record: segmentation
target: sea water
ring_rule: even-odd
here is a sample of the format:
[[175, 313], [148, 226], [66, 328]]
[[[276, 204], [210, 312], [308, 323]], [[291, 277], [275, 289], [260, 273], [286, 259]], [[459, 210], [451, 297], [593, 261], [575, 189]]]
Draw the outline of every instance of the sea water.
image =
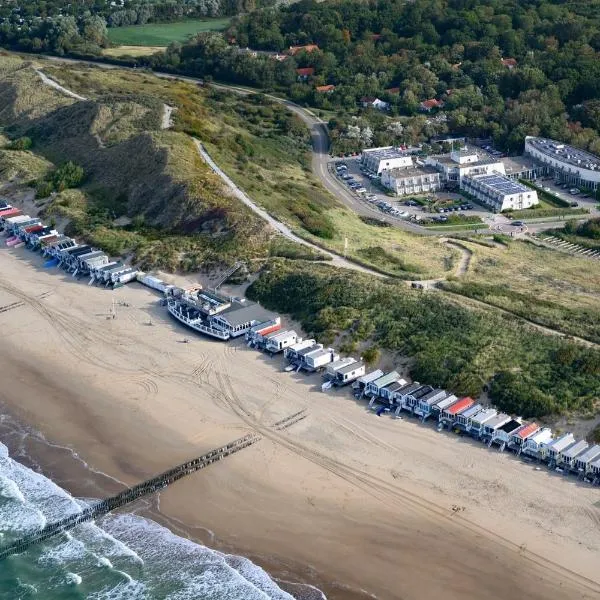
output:
[[[0, 600], [147, 600], [293, 600], [292, 596], [283, 590], [259, 567], [243, 557], [224, 554], [180, 537], [155, 522], [134, 514], [110, 514], [94, 522], [82, 524], [24, 552], [0, 561]], [[85, 501], [74, 498], [51, 480], [27, 467], [11, 457], [6, 446], [0, 442], [0, 547], [55, 520], [79, 512], [88, 505]]]

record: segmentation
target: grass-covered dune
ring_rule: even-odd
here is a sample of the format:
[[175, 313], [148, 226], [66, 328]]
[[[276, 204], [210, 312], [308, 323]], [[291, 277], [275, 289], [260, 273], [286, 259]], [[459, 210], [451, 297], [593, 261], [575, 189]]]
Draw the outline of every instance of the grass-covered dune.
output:
[[273, 309], [288, 313], [301, 322], [307, 331], [323, 341], [331, 341], [341, 334], [345, 348], [352, 348], [368, 341], [407, 357], [413, 357], [412, 376], [419, 381], [446, 388], [458, 394], [477, 395], [488, 385], [492, 400], [505, 411], [534, 417], [571, 411], [589, 415], [596, 411], [600, 402], [600, 351], [554, 336], [545, 335], [526, 325], [519, 324], [512, 318], [485, 311], [468, 310], [440, 294], [412, 290], [400, 283], [356, 274], [350, 279], [346, 274], [327, 266], [293, 264], [280, 260], [264, 271], [248, 291], [248, 295]]
[[[108, 90], [105, 94], [95, 95], [88, 100], [76, 100], [42, 84], [38, 75], [28, 63], [0, 56], [0, 125], [12, 139], [31, 138], [33, 155], [57, 165], [71, 160], [84, 168], [85, 177], [77, 201], [76, 219], [72, 211], [73, 197], [56, 196], [45, 208], [46, 213], [70, 219], [70, 232], [87, 237], [114, 254], [134, 252], [143, 265], [188, 270], [222, 262], [229, 263], [238, 258], [264, 257], [268, 255], [270, 234], [263, 221], [231, 195], [220, 180], [200, 158], [192, 141], [186, 134], [160, 129], [164, 102], [148, 94]], [[123, 217], [132, 221], [128, 224], [116, 227], [113, 223]]]

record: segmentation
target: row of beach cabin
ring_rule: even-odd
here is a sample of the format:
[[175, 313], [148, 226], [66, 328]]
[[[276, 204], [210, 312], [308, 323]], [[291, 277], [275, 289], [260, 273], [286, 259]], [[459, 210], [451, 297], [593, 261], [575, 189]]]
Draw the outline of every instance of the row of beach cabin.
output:
[[323, 372], [323, 392], [334, 386], [352, 385], [356, 397], [369, 399], [369, 408], [377, 410], [377, 414], [392, 413], [397, 417], [402, 413], [408, 413], [424, 421], [431, 419], [436, 421], [440, 430], [447, 428], [482, 441], [489, 447], [496, 446], [502, 451], [508, 449], [523, 457], [545, 462], [549, 467], [577, 475], [596, 484], [600, 484], [600, 445], [591, 445], [584, 440], [578, 440], [570, 433], [555, 436], [551, 429], [501, 412], [492, 407], [486, 407], [469, 397], [459, 397], [445, 390], [417, 382], [409, 383], [395, 371], [385, 373], [379, 369], [366, 373], [366, 364], [361, 360], [350, 357], [341, 358], [333, 348], [325, 347], [314, 339], [302, 339], [294, 330], [282, 330], [281, 323], [267, 322], [253, 328], [245, 334], [249, 345], [272, 354], [283, 352], [288, 364], [286, 371]]
[[3, 201], [0, 201], [0, 230], [6, 235], [6, 245], [10, 247], [18, 247], [25, 246], [31, 250], [40, 252], [48, 259], [44, 265], [47, 268], [58, 266], [70, 273], [75, 277], [90, 276], [89, 284], [98, 283], [108, 287], [118, 287], [136, 279], [138, 270], [119, 261], [113, 261], [102, 251], [87, 244], [78, 242], [74, 239], [61, 234], [51, 226], [46, 225], [38, 218], [23, 214], [21, 210]]
[[[469, 397], [460, 398], [445, 390], [417, 382], [408, 383], [395, 370], [387, 373], [377, 369], [366, 374], [366, 365], [362, 360], [351, 357], [341, 357], [334, 348], [326, 347], [313, 339], [303, 339], [293, 330], [283, 330], [279, 316], [274, 317], [253, 326], [251, 321], [243, 326], [248, 345], [271, 354], [283, 353], [288, 363], [286, 371], [323, 372], [323, 391], [335, 386], [352, 385], [357, 398], [368, 398], [370, 408], [376, 408], [378, 416], [388, 411], [398, 417], [404, 411], [424, 421], [430, 418], [437, 421], [439, 430], [446, 428], [469, 435], [491, 446], [498, 446], [501, 451], [507, 448], [522, 456], [546, 462], [551, 467], [567, 473], [574, 473], [595, 484], [600, 484], [600, 445], [591, 445], [584, 440], [578, 440], [569, 432], [556, 437], [549, 428], [500, 412], [492, 407], [485, 407]], [[90, 284], [98, 282], [106, 286], [117, 287], [135, 279], [168, 295], [171, 287], [159, 280], [111, 259], [101, 251], [63, 235], [37, 218], [22, 214], [21, 210], [0, 200], [0, 227], [5, 233], [7, 246], [25, 245], [47, 257], [46, 267], [60, 266], [74, 275], [90, 275]]]

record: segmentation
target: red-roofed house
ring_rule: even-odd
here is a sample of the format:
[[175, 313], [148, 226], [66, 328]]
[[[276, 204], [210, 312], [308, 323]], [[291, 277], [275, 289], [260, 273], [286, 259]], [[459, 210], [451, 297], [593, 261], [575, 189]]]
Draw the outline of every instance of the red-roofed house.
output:
[[443, 101], [435, 99], [429, 99], [424, 101], [420, 105], [420, 110], [425, 112], [429, 112], [434, 109], [438, 109], [443, 107], [444, 105]]
[[328, 84], [330, 85], [318, 86], [314, 89], [319, 93], [332, 93], [335, 89], [335, 85], [334, 85]]
[[314, 44], [308, 44], [310, 45], [298, 46], [291, 46], [288, 50], [288, 54], [292, 56], [296, 55], [298, 53], [303, 51], [308, 52], [318, 51], [319, 49], [318, 45]]
[[509, 448], [520, 449], [525, 441], [540, 430], [540, 426], [536, 422], [532, 422], [524, 425], [517, 430], [511, 433], [508, 444]]
[[513, 58], [502, 58], [501, 61], [502, 65], [506, 67], [511, 70], [517, 66], [517, 60]]
[[313, 76], [315, 72], [315, 69], [311, 67], [306, 67], [308, 68], [300, 68], [296, 69], [297, 76], [299, 81], [304, 81], [308, 80], [308, 78]]

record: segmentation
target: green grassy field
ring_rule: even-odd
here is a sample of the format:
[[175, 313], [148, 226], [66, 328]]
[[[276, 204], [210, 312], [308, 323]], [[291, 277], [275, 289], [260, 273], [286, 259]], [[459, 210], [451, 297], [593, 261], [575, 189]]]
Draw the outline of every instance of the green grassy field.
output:
[[184, 42], [188, 37], [200, 32], [224, 30], [230, 22], [229, 17], [203, 20], [189, 20], [181, 22], [112, 28], [108, 30], [109, 39], [113, 44], [129, 46], [166, 46], [173, 41]]

